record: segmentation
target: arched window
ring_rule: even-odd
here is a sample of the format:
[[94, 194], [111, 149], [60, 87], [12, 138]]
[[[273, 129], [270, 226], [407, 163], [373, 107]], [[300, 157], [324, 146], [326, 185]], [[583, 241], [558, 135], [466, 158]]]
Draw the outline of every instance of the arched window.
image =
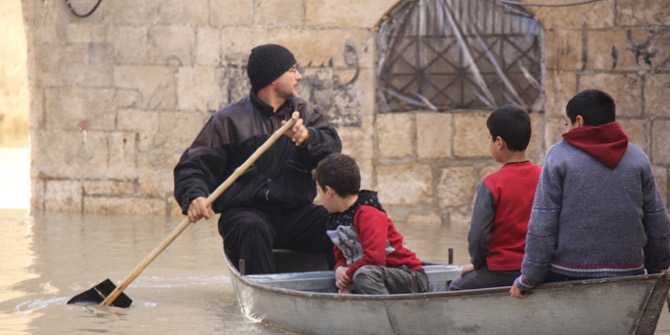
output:
[[542, 28], [524, 9], [490, 0], [409, 0], [398, 3], [380, 22], [377, 43], [378, 47], [377, 90], [377, 112], [382, 113], [406, 112], [416, 110], [493, 109], [504, 104], [511, 103], [525, 108], [529, 111], [539, 111], [543, 108], [544, 98], [542, 86]]

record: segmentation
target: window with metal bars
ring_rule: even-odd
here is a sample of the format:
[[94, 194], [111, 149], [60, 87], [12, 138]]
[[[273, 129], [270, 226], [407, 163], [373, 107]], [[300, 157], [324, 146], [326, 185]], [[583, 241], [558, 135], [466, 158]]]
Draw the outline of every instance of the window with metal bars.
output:
[[515, 104], [533, 112], [542, 111], [544, 99], [542, 83], [543, 69], [542, 57], [543, 39], [543, 29], [526, 10], [520, 7], [489, 0], [412, 0], [399, 2], [381, 21], [378, 28], [377, 113], [391, 113], [424, 110], [443, 111], [459, 109], [492, 109], [505, 104]]

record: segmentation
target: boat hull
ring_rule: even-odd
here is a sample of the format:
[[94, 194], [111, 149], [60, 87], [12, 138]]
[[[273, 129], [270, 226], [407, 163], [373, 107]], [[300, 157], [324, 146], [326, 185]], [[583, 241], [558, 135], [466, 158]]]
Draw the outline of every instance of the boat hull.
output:
[[302, 334], [426, 334], [430, 333], [451, 334], [653, 334], [670, 286], [668, 274], [663, 274], [546, 284], [539, 287], [526, 299], [521, 300], [510, 297], [507, 288], [499, 288], [453, 292], [443, 292], [445, 281], [458, 274], [458, 267], [445, 265], [433, 267], [429, 275], [433, 292], [417, 294], [389, 295], [341, 295], [334, 292], [334, 279], [331, 271], [259, 276], [240, 276], [232, 266], [233, 282], [243, 313], [250, 318], [273, 327]]

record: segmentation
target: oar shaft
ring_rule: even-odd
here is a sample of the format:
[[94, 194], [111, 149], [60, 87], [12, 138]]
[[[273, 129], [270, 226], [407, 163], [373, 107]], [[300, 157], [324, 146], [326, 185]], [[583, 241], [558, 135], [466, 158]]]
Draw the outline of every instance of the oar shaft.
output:
[[[141, 262], [134, 269], [99, 305], [108, 306], [112, 304], [116, 299], [145, 268], [164, 250], [191, 224], [187, 217]], [[233, 183], [266, 151], [291, 127], [295, 124], [296, 119], [289, 119], [281, 128], [274, 132], [268, 140], [260, 147], [219, 186], [215, 190], [206, 200], [206, 205], [209, 206]]]

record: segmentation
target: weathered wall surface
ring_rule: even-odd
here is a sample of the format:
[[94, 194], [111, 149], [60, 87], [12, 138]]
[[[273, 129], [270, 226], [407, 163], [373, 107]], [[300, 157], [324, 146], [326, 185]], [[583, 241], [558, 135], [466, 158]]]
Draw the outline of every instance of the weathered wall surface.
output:
[[[584, 6], [559, 9], [551, 8], [530, 8], [546, 29], [546, 59], [547, 75], [546, 85], [547, 101], [545, 109], [547, 117], [545, 135], [548, 144], [554, 143], [560, 139], [560, 133], [564, 130], [562, 114], [569, 98], [577, 92], [589, 88], [598, 88], [610, 93], [617, 102], [617, 118], [633, 143], [644, 149], [652, 163], [657, 181], [667, 205], [670, 197], [668, 186], [668, 169], [670, 165], [670, 80], [670, 9], [666, 0], [606, 0]], [[536, 2], [553, 3], [545, 0]]]
[[[247, 93], [248, 87], [244, 66], [251, 47], [269, 42], [283, 44], [295, 53], [304, 77], [298, 94], [312, 101], [338, 125], [345, 152], [356, 158], [363, 171], [363, 186], [379, 190], [381, 200], [395, 219], [421, 224], [467, 224], [476, 183], [483, 176], [500, 167], [488, 155], [485, 123], [487, 111], [475, 112], [375, 114], [376, 24], [397, 0], [304, 0], [290, 1], [226, 0], [188, 1], [184, 0], [104, 1], [93, 15], [82, 20], [72, 15], [62, 1], [22, 0], [29, 52], [30, 102], [30, 128], [32, 151], [33, 209], [115, 213], [176, 214], [180, 212], [172, 196], [172, 168], [211, 112]], [[588, 87], [602, 88], [612, 94], [618, 102], [620, 119], [631, 139], [649, 154], [666, 200], [670, 157], [666, 148], [670, 140], [670, 16], [664, 0], [606, 0], [578, 7], [557, 8], [529, 7], [546, 31], [546, 113], [533, 115], [534, 135], [528, 155], [540, 164], [547, 147], [559, 140], [563, 128], [562, 114], [566, 101], [577, 92]], [[82, 0], [70, 2], [84, 13], [94, 1]]]
[[17, 0], [0, 1], [0, 46], [0, 93], [0, 146], [19, 146], [28, 147], [28, 128], [29, 100], [26, 67], [26, 57], [27, 49], [21, 9], [21, 2]]

